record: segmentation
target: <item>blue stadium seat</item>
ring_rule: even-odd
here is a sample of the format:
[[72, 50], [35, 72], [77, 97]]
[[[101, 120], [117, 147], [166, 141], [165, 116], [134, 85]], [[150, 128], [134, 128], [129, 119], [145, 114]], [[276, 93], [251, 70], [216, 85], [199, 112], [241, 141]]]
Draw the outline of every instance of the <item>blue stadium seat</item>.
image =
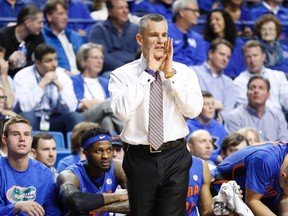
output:
[[[64, 136], [62, 132], [56, 131], [46, 131], [51, 135], [52, 135], [56, 143], [57, 150], [58, 152], [63, 150], [70, 151], [70, 149], [66, 148], [65, 145]], [[32, 131], [32, 135], [34, 135], [39, 132], [42, 132], [40, 131]]]
[[66, 134], [66, 142], [69, 150], [71, 150], [71, 145], [72, 131], [68, 132]]
[[[63, 133], [58, 131], [46, 131], [51, 135], [52, 135], [56, 143], [57, 153], [57, 158], [54, 166], [57, 167], [59, 161], [63, 158], [71, 154], [71, 144], [69, 144], [68, 149], [65, 144], [64, 137]], [[34, 135], [39, 132], [44, 132], [42, 131], [32, 131], [32, 135]]]

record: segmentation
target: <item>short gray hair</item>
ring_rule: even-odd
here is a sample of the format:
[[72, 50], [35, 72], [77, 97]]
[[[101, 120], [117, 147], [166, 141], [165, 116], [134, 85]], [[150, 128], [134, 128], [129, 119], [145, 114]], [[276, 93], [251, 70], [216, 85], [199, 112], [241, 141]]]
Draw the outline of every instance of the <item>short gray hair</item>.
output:
[[158, 14], [147, 14], [143, 16], [140, 20], [138, 26], [138, 32], [139, 34], [143, 34], [144, 31], [146, 27], [148, 22], [151, 21], [156, 22], [160, 22], [165, 21], [167, 23], [166, 19], [162, 15]]
[[189, 2], [190, 3], [198, 5], [198, 4], [197, 0], [176, 0], [173, 5], [172, 8], [174, 18], [176, 16], [177, 16], [180, 10], [188, 7]]
[[77, 53], [76, 58], [77, 67], [79, 70], [79, 71], [83, 72], [84, 69], [82, 65], [82, 62], [87, 60], [89, 56], [88, 55], [89, 51], [92, 49], [96, 49], [100, 50], [104, 54], [103, 46], [99, 44], [93, 43], [84, 43], [79, 49]]

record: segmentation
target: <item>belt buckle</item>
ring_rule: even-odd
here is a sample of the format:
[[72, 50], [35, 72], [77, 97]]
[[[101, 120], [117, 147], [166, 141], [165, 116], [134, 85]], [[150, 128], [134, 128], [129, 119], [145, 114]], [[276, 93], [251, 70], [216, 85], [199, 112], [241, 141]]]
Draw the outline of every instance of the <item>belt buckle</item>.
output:
[[150, 149], [150, 153], [159, 153], [163, 151], [160, 150], [154, 150], [152, 146], [150, 145], [149, 144]]

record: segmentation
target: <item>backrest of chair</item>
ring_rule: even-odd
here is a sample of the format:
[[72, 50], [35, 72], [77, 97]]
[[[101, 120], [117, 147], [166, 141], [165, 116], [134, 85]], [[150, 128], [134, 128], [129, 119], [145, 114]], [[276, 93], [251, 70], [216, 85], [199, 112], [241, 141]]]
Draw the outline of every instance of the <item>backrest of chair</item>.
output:
[[72, 150], [71, 149], [71, 145], [72, 131], [68, 132], [66, 134], [66, 141], [68, 149]]
[[[48, 131], [46, 132], [53, 136], [54, 140], [55, 140], [56, 144], [57, 151], [62, 150], [68, 150], [65, 146], [64, 136], [62, 132], [56, 131]], [[34, 135], [39, 132], [41, 131], [32, 131], [32, 135]]]

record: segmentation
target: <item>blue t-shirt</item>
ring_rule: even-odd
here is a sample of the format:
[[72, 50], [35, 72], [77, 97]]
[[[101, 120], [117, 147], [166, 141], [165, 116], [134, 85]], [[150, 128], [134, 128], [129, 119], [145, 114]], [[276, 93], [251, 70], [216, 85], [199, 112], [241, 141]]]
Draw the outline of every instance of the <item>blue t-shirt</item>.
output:
[[188, 191], [186, 199], [186, 215], [189, 216], [198, 216], [197, 209], [198, 202], [200, 194], [201, 189], [204, 181], [203, 168], [203, 164], [201, 159], [196, 157], [192, 156], [193, 160], [193, 162], [191, 167], [189, 171], [189, 178]]
[[[53, 174], [50, 169], [41, 163], [33, 159], [29, 159], [29, 163], [27, 169], [24, 171], [17, 171], [12, 168], [8, 162], [7, 157], [0, 157], [0, 215], [13, 215], [13, 209], [17, 201], [35, 201], [43, 207], [45, 211], [45, 215], [61, 215], [60, 211], [56, 204], [56, 198], [55, 183]], [[28, 214], [20, 212], [17, 215], [19, 216]]]
[[62, 172], [65, 168], [71, 165], [75, 164], [81, 160], [79, 154], [72, 154], [70, 155], [69, 155], [61, 159], [58, 164], [57, 169], [57, 173], [58, 173]]
[[288, 143], [278, 142], [269, 142], [269, 143], [257, 146], [250, 146], [240, 150], [234, 153], [217, 166], [214, 177], [215, 177], [215, 182], [221, 183], [227, 180], [234, 180], [240, 185], [242, 190], [245, 191], [245, 186], [259, 194], [263, 194], [263, 197], [270, 197], [275, 199], [273, 200], [279, 200], [279, 195], [283, 192], [279, 185], [279, 174], [281, 165], [288, 152]]
[[[79, 190], [83, 192], [95, 193], [96, 194], [111, 193], [115, 192], [116, 189], [118, 184], [117, 185], [116, 179], [114, 173], [114, 163], [113, 159], [109, 170], [105, 173], [102, 186], [98, 188], [95, 185], [88, 176], [85, 170], [84, 164], [88, 161], [84, 160], [77, 163], [66, 168], [66, 170], [70, 170], [74, 172], [77, 177], [78, 177], [80, 184]], [[96, 215], [98, 216], [109, 216], [109, 212], [102, 212], [98, 214]], [[101, 177], [97, 178], [99, 179], [95, 179], [95, 182], [98, 182]], [[95, 216], [95, 214], [91, 214], [89, 215], [94, 215]]]

